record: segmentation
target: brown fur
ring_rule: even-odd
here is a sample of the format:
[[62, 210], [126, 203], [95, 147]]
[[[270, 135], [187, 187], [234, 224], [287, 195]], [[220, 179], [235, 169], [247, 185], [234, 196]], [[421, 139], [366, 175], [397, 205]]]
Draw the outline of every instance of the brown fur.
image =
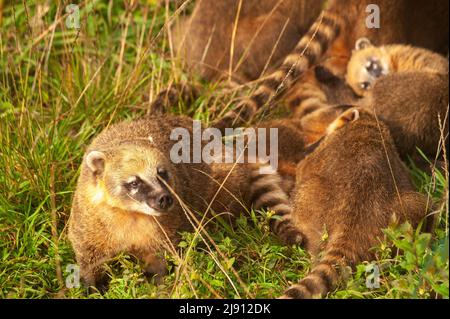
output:
[[[427, 214], [427, 202], [424, 196], [415, 192], [405, 167], [399, 158], [388, 129], [382, 122], [377, 122], [373, 114], [361, 109], [350, 109], [332, 124], [329, 133], [317, 148], [298, 165], [294, 202], [293, 219], [304, 239], [303, 244], [318, 260], [310, 274], [285, 292], [284, 298], [303, 298], [322, 297], [335, 287], [341, 277], [341, 271], [344, 267], [375, 258], [369, 248], [377, 245], [382, 234], [382, 229], [387, 227], [392, 219], [401, 222], [408, 221], [415, 227]], [[328, 238], [324, 239], [324, 231]]]
[[357, 103], [369, 110], [374, 111], [389, 127], [400, 155], [405, 159], [409, 156], [417, 157], [416, 147], [420, 148], [424, 153], [432, 158], [439, 153], [438, 149], [441, 138], [441, 124], [443, 131], [443, 135], [448, 142], [448, 107], [449, 99], [448, 90], [449, 84], [448, 75], [414, 72], [394, 74], [380, 78], [365, 98]]
[[322, 108], [312, 112], [300, 119], [295, 117], [282, 119], [270, 120], [257, 125], [258, 128], [278, 128], [278, 153], [280, 162], [297, 163], [304, 158], [304, 150], [321, 139], [326, 133], [327, 128], [340, 114], [352, 106], [348, 105], [337, 105], [330, 107]]
[[[239, 0], [198, 0], [190, 18], [181, 19], [174, 29], [174, 43], [181, 56], [186, 62], [188, 68], [193, 70], [204, 78], [209, 80], [226, 79], [230, 75], [234, 81], [245, 82], [259, 78], [266, 67], [272, 68], [280, 63], [282, 59], [295, 45], [301, 36], [308, 28], [320, 11], [322, 5], [320, 0], [243, 0], [239, 10]], [[232, 43], [233, 45], [232, 66], [232, 73], [228, 75], [229, 69]], [[236, 33], [233, 44], [233, 34], [238, 11], [240, 11], [238, 16]]]
[[[82, 277], [88, 285], [96, 285], [102, 288], [103, 264], [120, 252], [131, 253], [143, 262], [147, 272], [163, 275], [166, 270], [165, 263], [159, 254], [177, 243], [179, 231], [192, 229], [196, 224], [192, 216], [186, 213], [184, 206], [193, 211], [204, 213], [210, 202], [212, 210], [218, 213], [223, 212], [239, 213], [252, 205], [256, 209], [271, 209], [283, 219], [290, 219], [290, 208], [287, 196], [280, 187], [281, 181], [277, 174], [260, 174], [260, 164], [227, 164], [185, 163], [175, 164], [170, 161], [169, 152], [176, 141], [170, 141], [170, 134], [173, 128], [178, 127], [187, 128], [192, 134], [192, 119], [167, 115], [148, 117], [134, 121], [127, 121], [109, 127], [96, 137], [88, 148], [81, 167], [81, 172], [73, 200], [71, 216], [69, 223], [69, 238], [73, 246], [80, 268]], [[136, 175], [145, 181], [146, 191], [134, 194], [128, 190], [128, 181]], [[174, 203], [170, 208], [156, 209], [152, 205], [161, 194], [171, 194]], [[288, 227], [281, 227], [283, 241], [295, 241], [296, 232]], [[162, 167], [168, 174], [168, 178], [163, 178], [156, 170]], [[155, 209], [159, 216], [148, 215], [149, 206]], [[272, 226], [278, 229], [276, 220]], [[137, 199], [138, 194], [145, 199]]]
[[[322, 12], [310, 29], [301, 39], [294, 49], [284, 60], [280, 68], [268, 76], [251, 96], [245, 99], [233, 110], [228, 113], [216, 123], [217, 128], [227, 127], [244, 123], [252, 119], [253, 115], [263, 107], [273, 105], [273, 100], [278, 98], [283, 93], [292, 88], [298, 79], [305, 75], [308, 69], [327, 57], [342, 57], [349, 60], [355, 41], [362, 37], [367, 37], [376, 45], [392, 43], [406, 43], [431, 49], [442, 52], [448, 51], [448, 2], [437, 0], [430, 1], [420, 0], [380, 0], [376, 1], [368, 0], [360, 1], [337, 0], [329, 2], [327, 10]], [[367, 16], [365, 9], [370, 4], [376, 4], [380, 7], [382, 19], [382, 27], [378, 29], [368, 29], [365, 23]], [[337, 75], [343, 75], [345, 71], [345, 63], [340, 62], [335, 66], [333, 58], [325, 65]]]

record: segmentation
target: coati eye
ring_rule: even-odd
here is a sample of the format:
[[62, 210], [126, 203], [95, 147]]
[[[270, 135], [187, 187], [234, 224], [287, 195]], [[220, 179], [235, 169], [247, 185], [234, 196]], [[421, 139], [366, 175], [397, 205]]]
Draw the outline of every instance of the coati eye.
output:
[[134, 180], [128, 183], [127, 184], [128, 187], [133, 188], [138, 188], [141, 184], [141, 180], [137, 178], [137, 179]]
[[366, 90], [368, 90], [370, 87], [370, 83], [368, 82], [364, 82], [360, 83], [360, 85], [361, 89]]
[[134, 188], [138, 188], [136, 187], [140, 184], [136, 181], [134, 181], [129, 184], [129, 185]]
[[157, 169], [157, 173], [162, 179], [167, 180], [168, 178], [168, 174], [167, 170], [161, 167], [160, 167], [158, 168]]

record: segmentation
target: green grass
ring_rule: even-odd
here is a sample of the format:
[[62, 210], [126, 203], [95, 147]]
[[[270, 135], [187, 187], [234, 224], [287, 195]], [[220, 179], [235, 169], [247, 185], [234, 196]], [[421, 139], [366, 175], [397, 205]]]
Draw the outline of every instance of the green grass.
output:
[[[305, 276], [310, 267], [310, 256], [299, 247], [283, 247], [268, 230], [268, 218], [264, 212], [244, 213], [232, 227], [218, 217], [211, 222], [210, 239], [203, 240], [185, 232], [177, 256], [166, 256], [170, 266], [170, 273], [158, 287], [143, 275], [139, 266], [128, 256], [119, 256], [113, 263], [109, 272], [112, 280], [109, 289], [104, 295], [87, 293], [84, 288], [65, 289], [66, 266], [75, 263], [66, 228], [73, 193], [83, 152], [89, 141], [107, 125], [128, 118], [136, 118], [148, 112], [149, 102], [163, 87], [186, 78], [178, 61], [172, 59], [166, 28], [176, 8], [160, 6], [157, 1], [150, 1], [130, 11], [116, 1], [90, 1], [81, 10], [81, 31], [67, 29], [64, 23], [64, 6], [58, 7], [53, 0], [39, 27], [34, 18], [38, 4], [42, 6], [46, 1], [13, 2], [0, 0], [0, 291], [0, 298], [162, 298], [253, 298], [276, 297], [291, 283]], [[329, 298], [448, 298], [448, 206], [444, 205], [437, 213], [440, 218], [434, 234], [420, 234], [406, 225], [386, 229], [386, 239], [376, 248], [381, 277], [380, 288], [366, 289], [366, 264], [359, 265], [349, 281], [330, 294]], [[430, 176], [412, 167], [411, 172], [418, 189], [438, 200], [448, 197], [448, 177], [439, 172]], [[208, 121], [211, 117], [205, 107], [207, 99], [214, 97], [214, 85], [201, 83], [206, 93], [191, 106], [178, 105], [172, 111]]]

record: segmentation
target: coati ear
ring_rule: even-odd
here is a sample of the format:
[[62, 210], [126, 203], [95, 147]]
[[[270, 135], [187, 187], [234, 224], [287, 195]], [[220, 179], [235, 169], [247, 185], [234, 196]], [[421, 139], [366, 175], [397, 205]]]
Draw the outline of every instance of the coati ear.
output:
[[369, 39], [364, 37], [363, 37], [359, 39], [358, 39], [355, 44], [355, 50], [359, 51], [360, 50], [373, 46]]
[[106, 157], [104, 153], [99, 151], [91, 151], [86, 157], [86, 163], [89, 169], [95, 174], [99, 174], [103, 173], [105, 165], [106, 159]]
[[329, 134], [337, 130], [342, 128], [350, 123], [355, 121], [359, 119], [360, 115], [359, 111], [356, 109], [350, 109], [339, 116], [336, 120], [331, 123], [327, 129], [327, 133]]

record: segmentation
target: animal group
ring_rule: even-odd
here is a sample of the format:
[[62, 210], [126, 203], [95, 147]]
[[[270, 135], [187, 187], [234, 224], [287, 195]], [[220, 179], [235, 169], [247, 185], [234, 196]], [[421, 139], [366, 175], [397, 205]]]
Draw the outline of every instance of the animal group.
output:
[[[279, 170], [263, 172], [264, 163], [174, 163], [169, 154], [175, 143], [170, 137], [173, 129], [182, 127], [193, 134], [192, 118], [161, 113], [180, 99], [190, 100], [198, 91], [188, 84], [173, 86], [160, 94], [151, 106], [155, 114], [110, 126], [97, 136], [86, 150], [74, 198], [69, 226], [69, 234], [84, 281], [88, 286], [105, 287], [103, 264], [120, 252], [132, 253], [142, 261], [145, 271], [162, 277], [167, 271], [161, 252], [175, 250], [180, 231], [193, 229], [206, 214], [227, 212], [235, 215], [247, 208], [271, 210], [275, 216], [271, 221], [271, 229], [284, 243], [302, 245], [314, 258], [314, 267], [305, 278], [285, 290], [281, 298], [307, 298], [324, 297], [338, 285], [346, 268], [374, 258], [371, 248], [379, 243], [383, 229], [393, 222], [408, 222], [429, 232], [434, 222], [429, 216], [434, 203], [414, 189], [404, 162], [410, 158], [423, 167], [418, 149], [431, 158], [443, 159], [439, 150], [447, 144], [448, 124], [448, 1], [442, 0], [197, 0], [191, 14], [179, 19], [172, 27], [173, 43], [187, 70], [209, 81], [221, 81], [241, 85], [253, 81], [253, 92], [242, 95], [238, 104], [227, 110], [221, 110], [211, 126], [223, 130], [228, 127], [247, 126], [262, 128], [278, 128]], [[292, 110], [288, 117], [273, 120], [261, 119], [261, 113], [285, 104]], [[327, 238], [322, 237], [326, 228]]]

